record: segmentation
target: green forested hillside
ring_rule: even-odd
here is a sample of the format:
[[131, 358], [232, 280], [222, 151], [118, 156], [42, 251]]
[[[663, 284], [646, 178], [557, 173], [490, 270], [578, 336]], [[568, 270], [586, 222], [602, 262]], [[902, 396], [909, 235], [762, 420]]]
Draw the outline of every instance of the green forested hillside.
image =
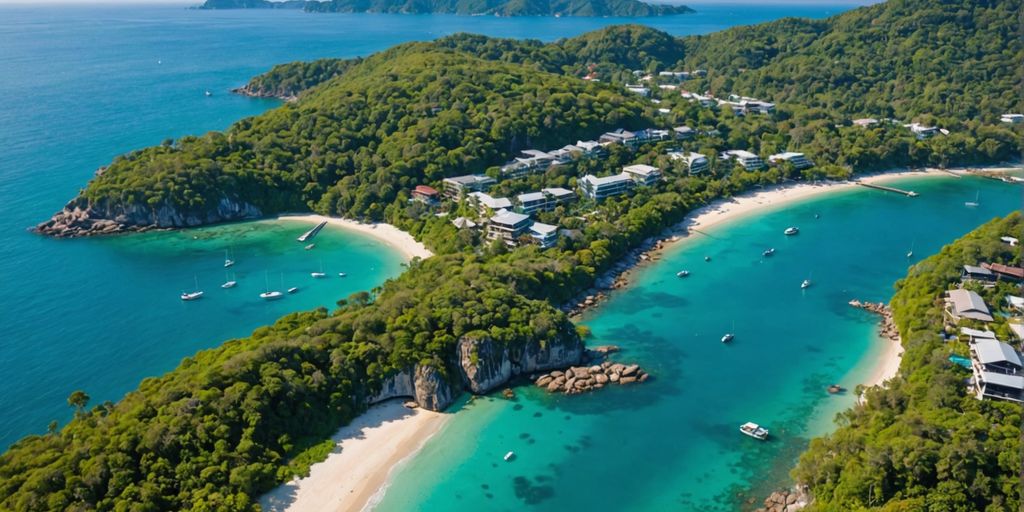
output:
[[[1017, 213], [990, 222], [911, 268], [908, 276], [897, 283], [897, 292], [890, 302], [905, 350], [898, 375], [887, 387], [868, 390], [865, 403], [842, 413], [838, 431], [813, 441], [792, 473], [796, 481], [808, 484], [816, 502], [807, 510], [865, 510], [954, 512], [1019, 510], [1021, 505], [1021, 406], [1003, 401], [980, 401], [968, 393], [964, 382], [971, 373], [947, 360], [950, 353], [968, 357], [966, 341], [946, 342], [937, 334], [944, 329], [941, 297], [958, 279], [962, 265], [983, 262], [1000, 262], [1020, 266], [1020, 251], [1000, 241], [1002, 235], [1020, 236], [1024, 228], [1021, 215]], [[1019, 293], [1019, 285], [1003, 283], [996, 289], [978, 289], [990, 306], [998, 309], [1006, 292]], [[993, 328], [1004, 339], [1010, 339], [1004, 318], [997, 316], [997, 324]]]
[[297, 0], [279, 1], [257, 0], [206, 0], [201, 9], [232, 9], [255, 8], [267, 9], [282, 8], [301, 8], [310, 12], [344, 12], [403, 13], [412, 14], [445, 13], [471, 15], [491, 14], [505, 16], [610, 16], [633, 17], [660, 16], [691, 13], [692, 9], [682, 5], [651, 4], [636, 0], [320, 0]]
[[990, 122], [1006, 111], [1021, 111], [1024, 104], [1019, 88], [1024, 81], [1024, 54], [1020, 2], [1003, 0], [891, 0], [819, 21], [789, 19], [751, 27], [739, 27], [706, 36], [685, 37], [688, 65], [709, 68], [709, 79], [703, 85], [715, 92], [737, 90], [770, 98], [778, 102], [852, 115], [859, 114], [907, 119], [926, 114], [950, 122], [979, 118]]

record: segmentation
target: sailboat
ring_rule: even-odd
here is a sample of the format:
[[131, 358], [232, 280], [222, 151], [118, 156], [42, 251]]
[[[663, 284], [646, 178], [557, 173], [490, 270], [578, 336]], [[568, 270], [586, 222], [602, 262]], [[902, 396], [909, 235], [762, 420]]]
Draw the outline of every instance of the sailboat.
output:
[[812, 284], [812, 282], [809, 274], [809, 278], [803, 280], [801, 284], [801, 289], [805, 289], [809, 288]]
[[913, 257], [914, 252], [913, 251], [913, 241], [910, 248], [911, 249], [907, 252], [906, 256], [908, 259], [912, 257]]
[[311, 272], [311, 277], [316, 278], [322, 278], [326, 277], [326, 275], [323, 270], [323, 268], [322, 259], [320, 262], [320, 268], [319, 272]]
[[198, 289], [198, 283], [197, 276], [194, 276], [195, 280], [195, 286], [194, 291], [190, 292], [182, 292], [180, 298], [184, 301], [192, 301], [200, 299], [203, 296], [204, 292]]
[[971, 201], [965, 202], [964, 205], [968, 207], [978, 207], [980, 204], [979, 199], [980, 201], [980, 191], [976, 191], [976, 198], [973, 202]]
[[226, 271], [225, 276], [225, 281], [221, 286], [221, 288], [228, 289], [228, 288], [232, 288], [236, 286], [237, 282], [235, 279], [230, 279]]
[[[734, 334], [731, 332], [724, 334], [720, 341], [723, 343], [727, 343], [731, 342], [734, 338]], [[733, 320], [732, 327], [732, 331], [736, 330], [735, 329], [735, 323]]]
[[228, 268], [234, 265], [235, 261], [229, 258], [229, 255], [227, 250], [225, 250], [225, 253], [224, 268]]
[[282, 292], [274, 290], [274, 291], [269, 290], [269, 281], [268, 274], [265, 274], [266, 286], [266, 291], [258, 296], [262, 299], [267, 300], [275, 300], [279, 299], [283, 296]]

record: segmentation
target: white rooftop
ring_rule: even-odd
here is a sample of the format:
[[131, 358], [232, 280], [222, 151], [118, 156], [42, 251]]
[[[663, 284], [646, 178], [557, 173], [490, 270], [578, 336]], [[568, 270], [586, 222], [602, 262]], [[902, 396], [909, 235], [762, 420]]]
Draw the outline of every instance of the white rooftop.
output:
[[645, 176], [649, 175], [653, 173], [657, 173], [661, 171], [656, 167], [644, 164], [635, 164], [623, 167], [623, 171], [627, 173], [640, 175]]
[[632, 181], [630, 177], [624, 173], [603, 177], [597, 177], [593, 175], [587, 175], [581, 178], [595, 186], [613, 184], [625, 181]]
[[994, 332], [987, 330], [980, 330], [967, 327], [963, 327], [960, 329], [960, 333], [970, 337], [977, 338], [996, 339], [996, 336]]
[[1007, 344], [994, 339], [980, 339], [974, 345], [974, 352], [976, 353], [978, 361], [982, 364], [989, 364], [1006, 362], [1019, 367], [1022, 366], [1021, 360], [1019, 355], [1012, 347]]
[[745, 150], [729, 150], [722, 153], [728, 157], [733, 157], [743, 159], [751, 159], [759, 157], [755, 154]]
[[535, 222], [531, 225], [530, 230], [537, 233], [541, 235], [546, 235], [557, 231], [558, 227], [553, 225], [546, 224], [538, 222]]
[[502, 212], [490, 218], [491, 222], [506, 225], [516, 225], [529, 219], [529, 216], [508, 211], [502, 211]]
[[542, 189], [542, 192], [556, 197], [573, 196], [576, 194], [572, 191], [564, 188], [558, 187], [554, 187], [550, 188], [546, 188]]
[[541, 192], [531, 192], [518, 195], [516, 198], [518, 202], [523, 203], [530, 201], [538, 201], [546, 199], [545, 195]]

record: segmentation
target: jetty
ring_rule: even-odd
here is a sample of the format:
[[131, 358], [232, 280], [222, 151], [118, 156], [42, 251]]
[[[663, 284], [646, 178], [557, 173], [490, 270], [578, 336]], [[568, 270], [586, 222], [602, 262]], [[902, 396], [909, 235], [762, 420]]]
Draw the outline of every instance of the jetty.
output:
[[898, 193], [910, 197], [917, 197], [917, 193], [913, 191], [909, 191], [887, 186], [869, 183], [862, 182], [858, 181], [857, 184], [865, 187], [879, 190]]
[[323, 221], [296, 239], [298, 242], [303, 243], [313, 239], [322, 229], [329, 222]]

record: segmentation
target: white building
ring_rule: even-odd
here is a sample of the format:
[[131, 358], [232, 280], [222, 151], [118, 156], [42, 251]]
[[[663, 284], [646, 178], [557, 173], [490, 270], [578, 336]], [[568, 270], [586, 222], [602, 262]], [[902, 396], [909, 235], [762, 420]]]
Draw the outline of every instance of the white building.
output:
[[980, 339], [970, 346], [972, 365], [974, 390], [978, 399], [992, 398], [1020, 403], [1024, 402], [1024, 366], [1019, 355], [1014, 348], [995, 339]]
[[466, 175], [457, 177], [445, 178], [442, 183], [446, 194], [452, 197], [460, 197], [468, 192], [481, 191], [485, 191], [495, 184], [496, 180], [485, 175]]
[[639, 185], [644, 186], [650, 186], [656, 184], [661, 178], [662, 174], [660, 170], [656, 167], [644, 164], [633, 164], [622, 168], [623, 173], [629, 175], [631, 179]]
[[940, 133], [940, 130], [936, 127], [925, 126], [918, 123], [913, 123], [905, 126], [911, 130], [919, 140], [921, 140], [929, 138]]
[[858, 126], [864, 128], [878, 124], [879, 122], [876, 118], [862, 118], [860, 119], [856, 119], [852, 121], [852, 125]]
[[1006, 123], [1015, 124], [1024, 123], [1024, 114], [1011, 113], [1007, 113], [1000, 116], [1000, 121]]
[[481, 214], [486, 214], [488, 210], [496, 212], [500, 210], [512, 208], [512, 202], [507, 198], [495, 198], [484, 192], [472, 192], [467, 194], [467, 198], [475, 203]]
[[534, 222], [528, 229], [529, 236], [542, 248], [548, 248], [553, 246], [557, 243], [558, 237], [558, 230], [557, 226], [545, 224], [538, 222]]
[[947, 291], [946, 306], [945, 311], [953, 321], [959, 321], [964, 318], [977, 320], [987, 322], [992, 322], [993, 318], [987, 306], [982, 298], [974, 291], [963, 289], [956, 289]]
[[507, 211], [502, 211], [490, 218], [487, 235], [488, 239], [500, 239], [504, 240], [506, 244], [512, 246], [517, 245], [518, 239], [527, 233], [528, 229], [532, 223], [529, 216]]
[[648, 97], [650, 94], [650, 89], [647, 87], [639, 85], [628, 85], [627, 83], [626, 88], [629, 92], [645, 97]]
[[729, 150], [722, 153], [720, 157], [721, 160], [734, 160], [743, 167], [746, 171], [754, 171], [762, 169], [764, 166], [762, 159], [757, 155], [745, 150]]
[[516, 197], [517, 209], [520, 213], [530, 215], [539, 211], [547, 211], [552, 210], [560, 204], [566, 204], [575, 200], [576, 196], [572, 191], [562, 188], [544, 188], [539, 192], [534, 192], [521, 194]]
[[669, 157], [674, 160], [678, 160], [683, 162], [687, 172], [692, 175], [700, 174], [710, 170], [710, 163], [707, 157], [702, 154], [694, 152], [680, 153], [682, 152], [669, 153]]
[[583, 195], [594, 200], [599, 201], [605, 198], [625, 193], [631, 190], [635, 185], [633, 179], [625, 173], [600, 178], [589, 174], [580, 179], [578, 183], [581, 191]]
[[549, 167], [556, 161], [556, 157], [546, 152], [537, 150], [530, 149], [521, 151], [521, 156], [517, 157], [512, 161], [507, 163], [501, 167], [502, 176], [509, 179], [522, 177], [528, 174], [545, 170]]
[[703, 107], [711, 107], [716, 105], [716, 101], [713, 97], [690, 92], [688, 91], [681, 91], [681, 97], [690, 101], [699, 103]]
[[798, 170], [806, 169], [814, 166], [813, 162], [806, 158], [806, 157], [803, 153], [795, 152], [785, 152], [769, 156], [769, 162], [776, 164], [784, 162], [788, 162], [794, 166]]

